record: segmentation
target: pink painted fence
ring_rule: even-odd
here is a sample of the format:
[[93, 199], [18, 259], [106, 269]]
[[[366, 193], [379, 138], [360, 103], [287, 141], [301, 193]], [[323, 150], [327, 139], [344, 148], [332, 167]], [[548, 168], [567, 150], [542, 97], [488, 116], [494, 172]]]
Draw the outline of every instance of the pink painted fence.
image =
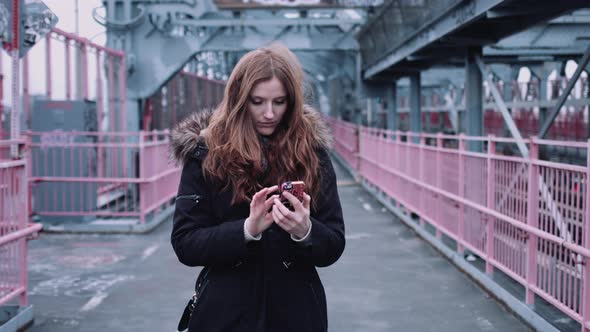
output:
[[[42, 228], [40, 224], [28, 224], [27, 204], [28, 199], [27, 180], [27, 164], [25, 159], [10, 160], [0, 157], [0, 306], [18, 299], [19, 306], [27, 305], [27, 271], [26, 267], [27, 249], [26, 241], [29, 237], [37, 232]], [[9, 145], [15, 144], [23, 145], [24, 141], [0, 141], [0, 156], [8, 155]]]
[[333, 131], [335, 139], [334, 146], [335, 151], [347, 162], [349, 166], [356, 170], [358, 169], [358, 162], [357, 155], [359, 147], [358, 138], [358, 128], [356, 125], [346, 122], [337, 120], [326, 116], [325, 119], [330, 125]]
[[47, 219], [68, 217], [87, 220], [92, 218], [113, 219], [137, 218], [143, 224], [150, 213], [159, 211], [167, 206], [176, 193], [180, 175], [180, 170], [168, 161], [169, 131], [153, 132], [123, 133], [70, 132], [58, 132], [30, 133], [33, 213]]
[[[565, 147], [583, 150], [587, 153], [590, 142], [570, 142], [530, 139], [526, 142], [531, 153], [529, 158], [506, 156], [496, 152], [497, 144], [515, 144], [514, 140], [505, 138], [454, 136], [402, 133], [358, 126], [360, 133], [358, 139], [359, 151], [355, 158], [336, 149], [337, 153], [366, 181], [388, 195], [407, 209], [419, 215], [422, 223], [429, 222], [436, 230], [437, 236], [444, 234], [457, 242], [457, 252], [462, 253], [466, 247], [486, 261], [486, 272], [501, 271], [526, 288], [525, 303], [532, 305], [536, 295], [545, 300], [582, 325], [582, 331], [590, 331], [590, 234], [588, 205], [590, 197], [588, 193], [590, 167], [545, 161], [538, 158], [539, 146]], [[336, 142], [350, 142], [352, 130], [341, 131], [354, 126], [330, 119]], [[469, 141], [480, 141], [486, 149], [482, 153], [467, 151], [466, 146]]]

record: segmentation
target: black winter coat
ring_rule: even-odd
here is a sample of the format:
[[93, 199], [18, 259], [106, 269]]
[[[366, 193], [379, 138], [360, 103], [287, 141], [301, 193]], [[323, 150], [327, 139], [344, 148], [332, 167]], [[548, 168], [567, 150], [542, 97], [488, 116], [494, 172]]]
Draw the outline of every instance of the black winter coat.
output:
[[171, 242], [179, 261], [188, 266], [205, 266], [198, 278], [200, 295], [189, 324], [189, 331], [226, 332], [233, 331], [278, 332], [327, 331], [327, 319], [326, 296], [316, 268], [330, 265], [337, 261], [345, 247], [344, 225], [334, 171], [325, 147], [325, 127], [314, 110], [305, 113], [313, 120], [317, 128], [322, 193], [316, 199], [316, 208], [311, 211], [312, 227], [310, 237], [303, 242], [294, 242], [289, 234], [275, 224], [264, 232], [260, 241], [245, 242], [244, 223], [249, 214], [249, 202], [231, 205], [232, 192], [218, 192], [203, 176], [202, 163], [208, 151], [198, 134], [208, 121], [208, 117], [198, 114], [180, 124], [173, 134], [172, 145], [174, 156], [184, 163], [176, 204]]

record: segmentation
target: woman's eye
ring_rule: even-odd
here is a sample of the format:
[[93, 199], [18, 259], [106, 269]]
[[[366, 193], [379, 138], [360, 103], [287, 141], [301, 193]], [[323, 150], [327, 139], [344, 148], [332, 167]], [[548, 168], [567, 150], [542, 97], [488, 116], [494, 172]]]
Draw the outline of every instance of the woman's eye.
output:
[[280, 105], [282, 105], [286, 102], [284, 101], [286, 100], [283, 99], [275, 101], [275, 104]]
[[261, 105], [262, 103], [262, 101], [256, 100], [251, 100], [251, 103], [254, 105]]

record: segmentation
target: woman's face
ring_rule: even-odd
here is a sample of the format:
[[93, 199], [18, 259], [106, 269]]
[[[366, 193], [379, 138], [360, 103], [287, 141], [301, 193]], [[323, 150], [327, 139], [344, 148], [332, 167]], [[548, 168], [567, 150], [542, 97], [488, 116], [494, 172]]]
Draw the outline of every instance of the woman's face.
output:
[[274, 77], [270, 80], [261, 82], [254, 86], [250, 94], [247, 105], [247, 109], [253, 121], [256, 131], [260, 134], [266, 136], [272, 135], [277, 127], [280, 123], [283, 116], [287, 109], [287, 95], [284, 87], [280, 80]]

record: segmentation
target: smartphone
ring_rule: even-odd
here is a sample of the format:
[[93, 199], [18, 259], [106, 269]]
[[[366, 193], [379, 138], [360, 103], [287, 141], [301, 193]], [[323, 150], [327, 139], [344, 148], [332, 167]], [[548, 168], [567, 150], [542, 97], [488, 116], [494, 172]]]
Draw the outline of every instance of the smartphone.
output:
[[285, 197], [281, 194], [286, 191], [290, 192], [293, 195], [301, 202], [303, 202], [304, 188], [304, 181], [288, 181], [283, 183], [280, 187], [280, 200], [284, 205], [290, 209], [292, 209], [291, 203]]

